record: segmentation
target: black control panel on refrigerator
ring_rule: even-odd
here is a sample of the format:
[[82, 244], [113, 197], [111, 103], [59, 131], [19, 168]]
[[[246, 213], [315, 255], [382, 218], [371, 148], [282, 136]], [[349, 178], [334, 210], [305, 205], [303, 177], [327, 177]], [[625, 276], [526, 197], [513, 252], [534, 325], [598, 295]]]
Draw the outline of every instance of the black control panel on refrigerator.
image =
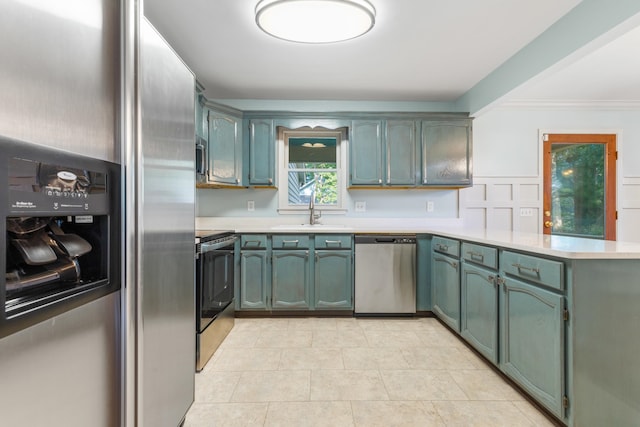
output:
[[25, 142], [0, 138], [0, 212], [1, 242], [5, 255], [0, 258], [0, 265], [6, 272], [0, 282], [0, 337], [8, 335], [101, 297], [120, 288], [120, 165]]

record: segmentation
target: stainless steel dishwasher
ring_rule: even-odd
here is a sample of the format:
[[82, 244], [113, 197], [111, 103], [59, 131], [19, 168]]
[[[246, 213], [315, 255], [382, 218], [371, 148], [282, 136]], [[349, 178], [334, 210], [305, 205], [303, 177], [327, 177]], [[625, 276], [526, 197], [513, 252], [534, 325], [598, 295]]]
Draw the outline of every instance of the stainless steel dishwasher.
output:
[[416, 235], [355, 235], [355, 314], [383, 314], [387, 315], [398, 314], [404, 315], [416, 313], [416, 273]]

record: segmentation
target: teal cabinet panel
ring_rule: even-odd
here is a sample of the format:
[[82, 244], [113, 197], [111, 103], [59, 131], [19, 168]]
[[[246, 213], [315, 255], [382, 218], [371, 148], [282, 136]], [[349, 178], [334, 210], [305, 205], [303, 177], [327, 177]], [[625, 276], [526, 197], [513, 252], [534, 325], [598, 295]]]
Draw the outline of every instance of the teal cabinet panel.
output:
[[433, 312], [453, 329], [458, 332], [460, 331], [460, 262], [455, 258], [433, 251], [432, 254], [432, 296]]
[[310, 300], [310, 275], [309, 250], [274, 250], [272, 253], [272, 309], [308, 309], [311, 307]]
[[244, 250], [249, 249], [267, 249], [267, 235], [255, 234], [247, 234], [240, 237], [240, 248]]
[[449, 255], [450, 256], [458, 258], [460, 254], [460, 242], [452, 239], [437, 236], [433, 238], [432, 243], [432, 247], [434, 251]]
[[465, 261], [492, 269], [496, 270], [498, 267], [498, 252], [497, 248], [490, 247], [473, 243], [463, 242], [461, 246], [461, 256]]
[[351, 250], [316, 250], [314, 258], [314, 307], [316, 310], [327, 309], [353, 309], [353, 258]]
[[386, 185], [416, 186], [417, 180], [418, 160], [416, 122], [412, 120], [389, 120], [385, 122], [385, 135], [384, 142], [386, 150]]
[[352, 242], [353, 238], [352, 235], [341, 235], [323, 234], [319, 234], [314, 236], [315, 249], [350, 249], [352, 246]]
[[447, 186], [470, 186], [472, 182], [472, 132], [470, 120], [435, 120], [431, 121], [423, 121], [421, 125], [422, 167], [422, 185]]
[[241, 119], [226, 114], [222, 114], [211, 110], [208, 115], [208, 126], [209, 130], [208, 147], [208, 182], [233, 185], [240, 185], [241, 167], [242, 160], [241, 155], [242, 150], [241, 129]]
[[350, 185], [371, 185], [378, 186], [383, 184], [383, 170], [382, 121], [354, 120], [351, 125], [349, 141], [350, 153]]
[[551, 292], [517, 279], [506, 277], [500, 293], [500, 327], [501, 331], [500, 366], [501, 370], [525, 389], [538, 401], [558, 417], [563, 418], [563, 398], [565, 394], [565, 327], [563, 315], [565, 306], [563, 295]]
[[268, 273], [268, 253], [264, 250], [250, 250], [248, 251], [241, 251], [240, 256], [240, 309], [269, 309], [270, 282], [270, 277]]
[[309, 245], [310, 239], [308, 235], [298, 235], [278, 234], [272, 236], [272, 245], [273, 249], [306, 249], [310, 247]]
[[563, 262], [508, 251], [504, 251], [502, 255], [502, 261], [501, 268], [506, 274], [518, 277], [528, 281], [532, 281], [544, 285], [561, 290], [564, 288], [564, 266]]
[[461, 276], [461, 335], [473, 346], [488, 359], [496, 365], [498, 361], [498, 277], [496, 272], [462, 262]]
[[253, 119], [249, 121], [249, 162], [248, 185], [275, 186], [275, 133], [273, 120]]

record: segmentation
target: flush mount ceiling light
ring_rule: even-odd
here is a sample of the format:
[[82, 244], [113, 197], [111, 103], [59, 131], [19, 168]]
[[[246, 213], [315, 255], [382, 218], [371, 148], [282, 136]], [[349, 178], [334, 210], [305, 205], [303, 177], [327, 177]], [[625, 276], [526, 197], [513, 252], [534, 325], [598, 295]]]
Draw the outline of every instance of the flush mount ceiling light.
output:
[[260, 0], [257, 5], [255, 11], [256, 23], [265, 32], [274, 37], [290, 41], [305, 43], [332, 43], [356, 38], [368, 32], [373, 26], [375, 22], [375, 8], [366, 0]]

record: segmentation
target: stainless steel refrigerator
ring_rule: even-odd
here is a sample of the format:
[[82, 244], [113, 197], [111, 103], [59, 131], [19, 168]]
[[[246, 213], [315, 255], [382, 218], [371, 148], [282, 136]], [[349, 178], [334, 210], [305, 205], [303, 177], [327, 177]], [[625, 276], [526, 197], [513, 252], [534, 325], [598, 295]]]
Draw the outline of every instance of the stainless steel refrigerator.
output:
[[178, 426], [194, 400], [195, 324], [195, 249], [194, 240], [195, 218], [195, 76], [170, 46], [145, 18], [140, 19], [136, 87], [136, 135], [129, 154], [128, 176], [131, 184], [127, 187], [128, 248], [131, 253], [127, 258], [129, 275], [134, 287], [128, 290], [127, 314], [134, 325], [127, 354], [135, 353], [135, 366], [129, 365], [129, 381], [135, 381], [135, 390], [129, 385], [129, 395], [135, 394], [134, 412], [134, 423], [138, 426]]

